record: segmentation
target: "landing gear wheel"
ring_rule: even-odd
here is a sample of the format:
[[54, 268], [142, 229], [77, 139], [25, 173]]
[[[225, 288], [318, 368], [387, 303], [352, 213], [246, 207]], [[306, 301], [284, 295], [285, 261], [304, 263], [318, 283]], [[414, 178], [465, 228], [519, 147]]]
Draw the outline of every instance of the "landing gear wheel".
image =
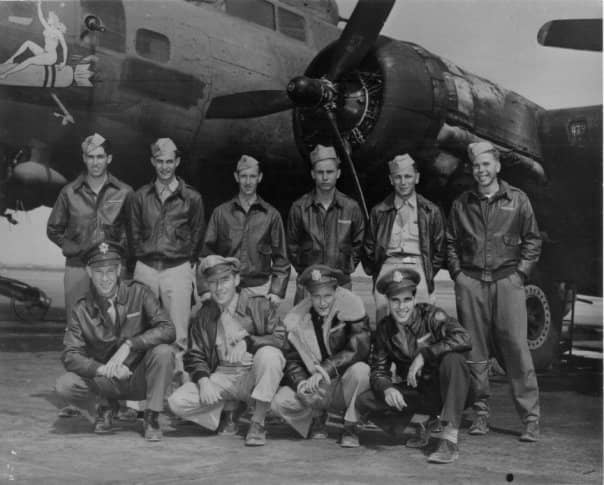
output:
[[24, 322], [31, 323], [43, 320], [48, 312], [49, 306], [39, 301], [34, 302], [26, 301], [21, 301], [15, 298], [11, 298], [11, 307], [18, 319]]
[[562, 302], [553, 287], [547, 291], [539, 284], [532, 283], [525, 286], [527, 311], [527, 340], [536, 370], [544, 370], [549, 368], [558, 357], [562, 319]]

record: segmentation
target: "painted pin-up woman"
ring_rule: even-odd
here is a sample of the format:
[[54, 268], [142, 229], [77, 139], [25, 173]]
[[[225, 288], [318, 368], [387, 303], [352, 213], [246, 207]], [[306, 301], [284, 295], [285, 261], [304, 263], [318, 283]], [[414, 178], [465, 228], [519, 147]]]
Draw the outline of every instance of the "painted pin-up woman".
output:
[[[64, 69], [67, 58], [67, 46], [64, 36], [66, 28], [54, 11], [49, 11], [47, 20], [44, 17], [40, 0], [37, 3], [39, 19], [43, 27], [44, 44], [44, 48], [31, 41], [25, 41], [9, 59], [0, 66], [5, 66], [9, 64], [15, 65], [0, 75], [0, 79], [24, 69], [31, 65], [46, 66], [51, 66], [57, 63], [58, 57], [58, 45], [61, 45], [63, 56], [62, 62], [57, 65], [58, 69]], [[34, 55], [17, 64], [14, 63], [14, 59], [29, 49]]]

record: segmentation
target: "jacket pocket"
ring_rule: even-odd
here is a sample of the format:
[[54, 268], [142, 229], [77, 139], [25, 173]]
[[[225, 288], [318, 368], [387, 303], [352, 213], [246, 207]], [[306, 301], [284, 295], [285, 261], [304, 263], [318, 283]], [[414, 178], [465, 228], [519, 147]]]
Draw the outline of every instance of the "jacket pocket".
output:
[[510, 259], [515, 260], [520, 257], [520, 248], [521, 240], [519, 236], [506, 234], [502, 236], [503, 245], [502, 243], [502, 254], [503, 258], [507, 260]]
[[262, 265], [262, 270], [266, 270], [270, 269], [272, 250], [271, 244], [258, 244], [258, 250], [259, 258]]
[[351, 273], [353, 271], [351, 258], [352, 252], [352, 246], [349, 244], [340, 244], [338, 251], [338, 267], [344, 270], [348, 273]]
[[470, 236], [465, 236], [467, 237], [462, 238], [460, 242], [459, 252], [461, 261], [466, 263], [470, 263], [473, 259], [476, 253], [477, 243], [475, 238]]

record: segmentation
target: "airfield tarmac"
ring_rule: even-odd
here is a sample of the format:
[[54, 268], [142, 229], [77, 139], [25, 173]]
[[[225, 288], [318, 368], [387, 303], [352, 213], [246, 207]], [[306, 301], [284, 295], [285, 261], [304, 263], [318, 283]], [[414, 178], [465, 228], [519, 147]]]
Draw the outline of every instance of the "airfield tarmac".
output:
[[[361, 435], [361, 449], [344, 450], [335, 443], [339, 430], [335, 422], [330, 428], [330, 440], [308, 441], [300, 439], [286, 426], [277, 422], [268, 425], [269, 442], [263, 448], [247, 448], [242, 444], [247, 422], [242, 423], [239, 437], [217, 437], [193, 425], [174, 423], [169, 415], [161, 417], [165, 440], [159, 443], [147, 443], [140, 437], [140, 423], [117, 423], [120, 428], [114, 436], [96, 436], [91, 433], [91, 425], [83, 418], [57, 418], [57, 398], [53, 391], [54, 380], [62, 371], [59, 356], [64, 325], [63, 316], [62, 271], [3, 270], [1, 274], [37, 285], [52, 298], [53, 304], [44, 322], [28, 324], [16, 321], [7, 299], [0, 299], [0, 483], [133, 483], [156, 484], [189, 483], [236, 484], [311, 484], [420, 483], [467, 484], [516, 483], [547, 484], [602, 483], [602, 359], [578, 358], [554, 371], [539, 375], [542, 415], [541, 425], [542, 437], [538, 444], [524, 444], [517, 441], [521, 427], [512, 404], [505, 378], [497, 377], [492, 380], [492, 402], [491, 433], [484, 437], [467, 436], [467, 421], [460, 433], [460, 459], [452, 465], [430, 465], [421, 451], [404, 448], [400, 440], [379, 430], [367, 429]], [[602, 300], [597, 298], [592, 305], [578, 304], [577, 323], [591, 325], [602, 321]], [[437, 301], [445, 310], [455, 312], [451, 281], [438, 281]], [[353, 284], [365, 301], [369, 314], [374, 313], [368, 278], [355, 278]], [[288, 298], [294, 294], [290, 283]]]

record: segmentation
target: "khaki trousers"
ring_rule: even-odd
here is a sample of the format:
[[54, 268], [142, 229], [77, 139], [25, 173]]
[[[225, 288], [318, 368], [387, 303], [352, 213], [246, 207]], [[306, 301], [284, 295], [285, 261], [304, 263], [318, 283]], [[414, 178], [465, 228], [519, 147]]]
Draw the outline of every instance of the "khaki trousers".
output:
[[248, 402], [250, 399], [269, 403], [273, 398], [283, 376], [283, 371], [285, 364], [285, 359], [281, 351], [274, 347], [266, 346], [260, 348], [254, 355], [252, 367], [227, 367], [219, 366], [209, 379], [221, 392], [221, 400], [213, 405], [203, 405], [200, 401], [198, 384], [191, 382], [185, 384], [176, 390], [168, 399], [169, 406], [173, 413], [185, 420], [194, 422], [212, 431], [216, 430], [219, 426], [221, 414], [226, 405], [233, 401]]
[[488, 416], [490, 391], [488, 375], [488, 363], [491, 356], [496, 356], [504, 366], [511, 386], [513, 400], [517, 411], [524, 423], [539, 419], [540, 413], [538, 384], [527, 340], [527, 317], [525, 289], [519, 276], [515, 274], [493, 282], [486, 282], [472, 278], [462, 273], [456, 278], [455, 289], [458, 319], [471, 336], [472, 347], [467, 356], [471, 374], [471, 394], [475, 411], [479, 414]]
[[365, 362], [357, 362], [348, 368], [341, 377], [332, 380], [331, 384], [322, 386], [319, 392], [312, 395], [299, 395], [290, 386], [284, 386], [280, 388], [272, 402], [271, 409], [280, 416], [304, 438], [308, 436], [313, 418], [317, 411], [332, 410], [338, 412], [345, 410], [344, 420], [355, 424], [358, 420], [356, 408], [356, 398], [370, 388], [369, 382], [370, 368]]
[[90, 286], [90, 279], [86, 271], [85, 266], [71, 266], [67, 265], [65, 268], [64, 279], [64, 289], [65, 301], [66, 319], [68, 324], [72, 310], [78, 300], [86, 295]]

